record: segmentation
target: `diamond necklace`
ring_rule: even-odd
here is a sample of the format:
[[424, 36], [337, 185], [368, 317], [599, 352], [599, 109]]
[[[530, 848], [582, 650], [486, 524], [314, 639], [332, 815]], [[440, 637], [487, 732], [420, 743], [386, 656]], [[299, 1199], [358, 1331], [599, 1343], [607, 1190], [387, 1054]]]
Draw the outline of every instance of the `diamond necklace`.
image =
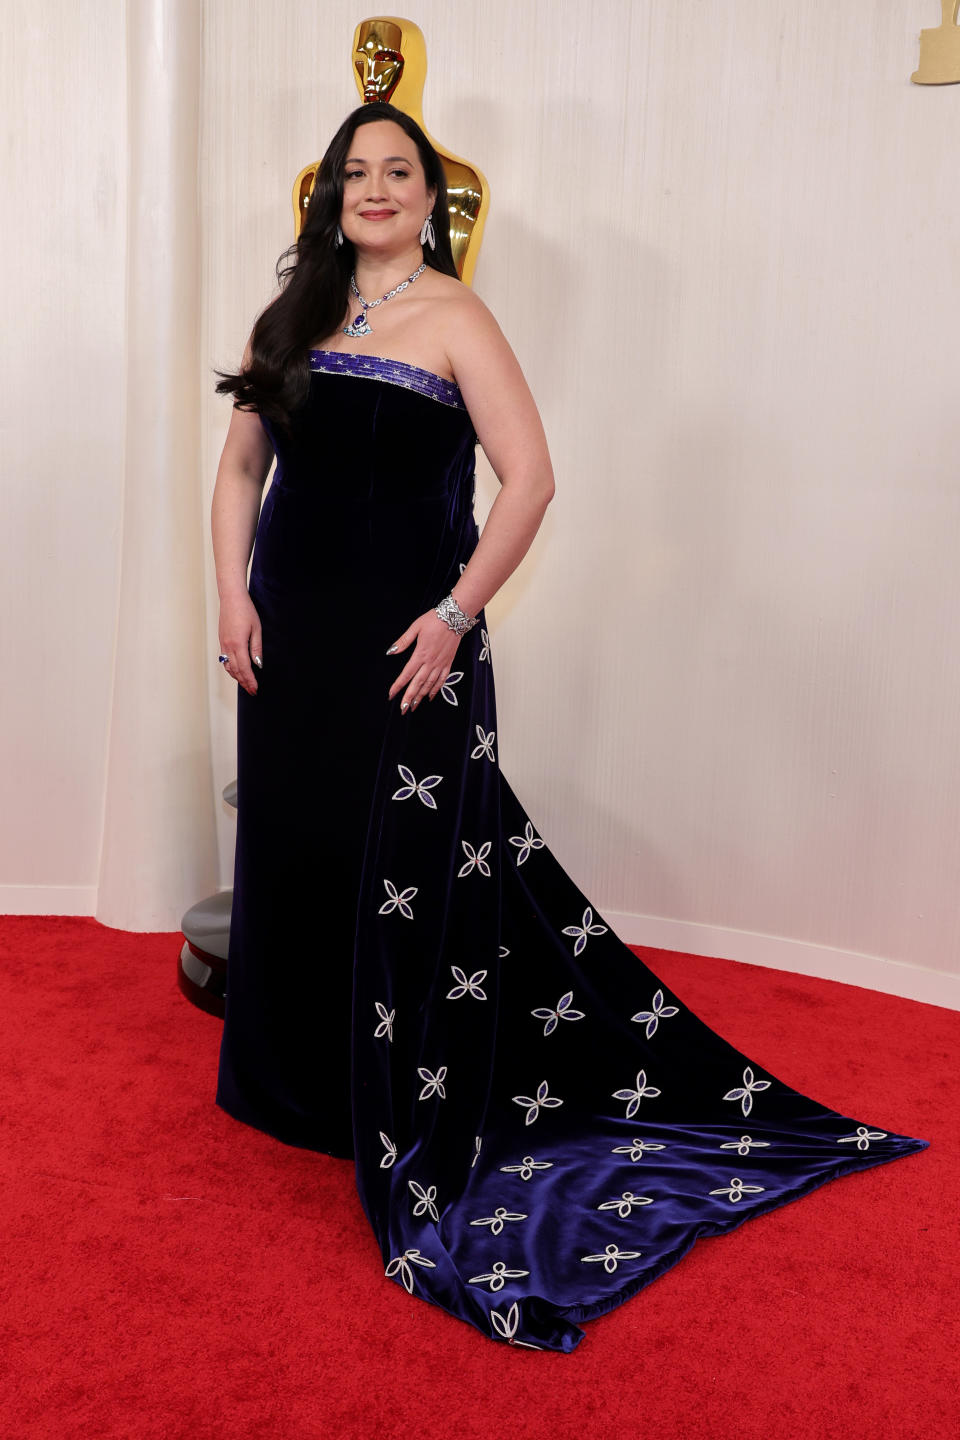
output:
[[350, 323], [343, 327], [342, 333], [351, 337], [358, 337], [372, 333], [372, 327], [368, 324], [366, 316], [368, 310], [379, 305], [406, 288], [409, 284], [413, 283], [426, 268], [425, 260], [407, 279], [378, 299], [371, 302], [365, 301], [356, 286], [355, 271], [351, 274], [350, 285], [362, 308], [361, 313]]

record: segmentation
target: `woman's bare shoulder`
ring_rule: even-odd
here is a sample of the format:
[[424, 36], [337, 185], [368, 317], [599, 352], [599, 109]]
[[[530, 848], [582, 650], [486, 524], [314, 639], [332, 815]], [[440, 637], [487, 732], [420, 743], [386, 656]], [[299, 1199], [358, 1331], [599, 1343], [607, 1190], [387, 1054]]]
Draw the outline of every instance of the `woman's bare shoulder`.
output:
[[455, 281], [453, 286], [445, 297], [441, 312], [441, 321], [444, 344], [449, 358], [453, 361], [456, 353], [463, 354], [477, 344], [482, 345], [485, 340], [503, 335], [493, 313], [483, 300], [468, 286]]

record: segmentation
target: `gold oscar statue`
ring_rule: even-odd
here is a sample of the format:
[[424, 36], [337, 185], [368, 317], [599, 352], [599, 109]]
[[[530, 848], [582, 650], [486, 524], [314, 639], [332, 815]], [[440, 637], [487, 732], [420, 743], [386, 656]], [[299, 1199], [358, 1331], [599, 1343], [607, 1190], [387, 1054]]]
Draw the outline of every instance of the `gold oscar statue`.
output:
[[[426, 73], [426, 49], [423, 34], [414, 22], [391, 15], [363, 19], [356, 27], [353, 40], [354, 77], [363, 102], [384, 101], [394, 105], [415, 120], [439, 154], [446, 176], [451, 246], [460, 279], [467, 284], [471, 283], [489, 203], [489, 185], [474, 165], [442, 148], [427, 131], [422, 118], [422, 96]], [[299, 172], [292, 193], [296, 237], [300, 232], [320, 163], [316, 161]]]
[[940, 27], [923, 29], [920, 35], [920, 56], [918, 69], [909, 77], [916, 84], [947, 84], [960, 82], [960, 28], [957, 23], [960, 0], [941, 0], [942, 20]]

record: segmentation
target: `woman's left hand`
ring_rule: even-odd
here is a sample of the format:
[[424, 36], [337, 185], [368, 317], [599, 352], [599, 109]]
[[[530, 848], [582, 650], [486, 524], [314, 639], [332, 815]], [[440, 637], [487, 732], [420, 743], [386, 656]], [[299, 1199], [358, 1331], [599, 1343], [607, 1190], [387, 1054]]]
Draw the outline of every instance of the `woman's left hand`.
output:
[[415, 708], [426, 694], [432, 701], [446, 679], [461, 638], [431, 608], [416, 619], [402, 634], [391, 648], [397, 651], [405, 650], [415, 637], [417, 642], [414, 651], [388, 690], [388, 699], [392, 699], [406, 685], [406, 692], [401, 703], [401, 711]]

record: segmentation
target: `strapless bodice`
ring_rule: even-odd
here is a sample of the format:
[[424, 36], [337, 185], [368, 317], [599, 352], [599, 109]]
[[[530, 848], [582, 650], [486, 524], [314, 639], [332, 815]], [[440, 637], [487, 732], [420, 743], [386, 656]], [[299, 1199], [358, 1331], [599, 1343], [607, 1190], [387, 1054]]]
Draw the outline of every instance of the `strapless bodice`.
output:
[[456, 382], [440, 376], [432, 371], [405, 361], [376, 356], [313, 348], [309, 351], [311, 371], [352, 375], [398, 385], [458, 409], [466, 409], [461, 392]]

